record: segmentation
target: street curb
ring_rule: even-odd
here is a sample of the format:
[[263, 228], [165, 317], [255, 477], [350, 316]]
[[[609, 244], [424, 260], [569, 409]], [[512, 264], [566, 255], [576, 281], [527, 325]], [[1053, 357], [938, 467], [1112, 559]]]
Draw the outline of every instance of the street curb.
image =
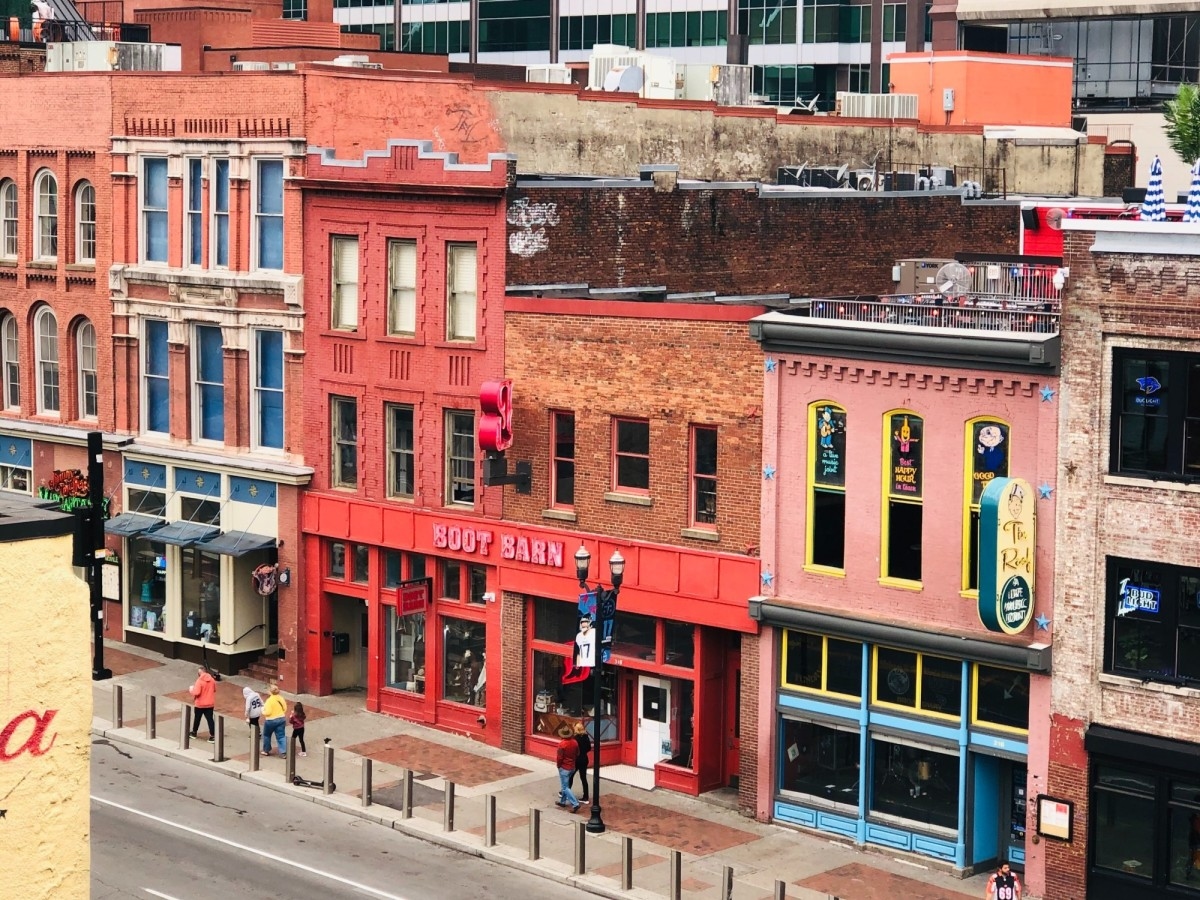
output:
[[92, 727], [91, 734], [111, 742], [132, 746], [172, 759], [206, 768], [210, 771], [311, 802], [402, 833], [429, 843], [562, 884], [612, 900], [661, 900], [662, 895], [636, 887], [627, 892], [594, 880], [597, 876], [574, 876], [571, 864], [552, 859], [528, 860], [515, 855], [518, 851], [504, 845], [487, 848], [473, 836], [468, 837], [462, 832], [429, 831], [415, 819], [408, 820], [376, 812], [374, 806], [353, 805], [349, 800], [293, 786], [280, 780], [268, 780], [263, 771], [254, 772], [231, 769], [228, 762], [218, 763], [210, 759], [197, 758], [188, 751], [158, 744], [169, 739], [157, 738], [152, 741], [120, 733], [129, 729], [107, 729]]

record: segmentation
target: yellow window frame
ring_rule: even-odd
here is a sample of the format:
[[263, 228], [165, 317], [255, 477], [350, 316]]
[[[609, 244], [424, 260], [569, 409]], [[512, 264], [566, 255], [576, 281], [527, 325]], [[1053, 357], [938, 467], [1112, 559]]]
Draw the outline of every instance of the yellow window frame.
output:
[[843, 564], [841, 568], [813, 563], [813, 545], [815, 514], [815, 495], [819, 487], [824, 492], [845, 494], [845, 486], [839, 488], [822, 484], [818, 486], [816, 476], [818, 455], [817, 446], [819, 408], [828, 407], [847, 416], [846, 409], [835, 402], [824, 400], [809, 403], [808, 414], [808, 478], [805, 547], [805, 570], [814, 573], [845, 577], [845, 554], [843, 550]]
[[1005, 440], [1009, 442], [1008, 457], [1010, 470], [1012, 461], [1011, 440], [1012, 428], [1009, 422], [998, 417], [985, 415], [971, 418], [965, 422], [963, 468], [963, 478], [964, 482], [963, 499], [960, 596], [970, 599], [978, 599], [978, 588], [969, 588], [970, 574], [970, 524], [971, 512], [979, 512], [980, 504], [972, 501], [974, 466], [974, 428], [977, 423], [986, 422], [1004, 426], [1006, 430]]
[[[1029, 732], [1028, 728], [1023, 729], [979, 719], [978, 714], [978, 699], [979, 691], [978, 687], [980, 663], [971, 663], [970, 726], [979, 727], [1027, 737]], [[988, 667], [996, 670], [1028, 675], [1028, 673], [1006, 667], [989, 665]]]
[[[897, 408], [884, 412], [882, 419], [881, 467], [882, 483], [881, 488], [880, 565], [879, 584], [911, 590], [923, 590], [923, 581], [895, 577], [889, 574], [888, 565], [890, 534], [890, 500], [923, 507], [923, 482], [921, 498], [914, 499], [894, 494], [889, 490], [891, 470], [891, 442], [890, 421], [894, 415], [905, 415], [920, 420], [922, 424], [922, 442], [924, 438], [924, 416], [910, 409], [904, 408]], [[923, 548], [923, 533], [921, 537]]]
[[[947, 721], [961, 722], [962, 714], [955, 715], [924, 709], [922, 705], [923, 675], [923, 664], [926, 656], [953, 662], [958, 662], [961, 668], [962, 660], [895, 647], [872, 645], [872, 663], [870, 673], [871, 704], [880, 708], [891, 709], [909, 713], [915, 713]], [[881, 648], [902, 653], [912, 653], [916, 658], [915, 689], [915, 703], [912, 707], [880, 700], [878, 696], [878, 654]]]
[[[828, 690], [829, 658], [828, 649], [830, 637], [800, 629], [783, 629], [780, 675], [780, 683], [782, 687], [792, 690], [844, 699], [849, 699], [856, 702], [861, 701], [861, 694], [855, 695]], [[792, 633], [801, 634], [821, 639], [821, 683], [819, 689], [787, 681], [789, 644], [787, 636]], [[847, 640], [846, 643], [856, 643], [861, 647], [863, 642]]]

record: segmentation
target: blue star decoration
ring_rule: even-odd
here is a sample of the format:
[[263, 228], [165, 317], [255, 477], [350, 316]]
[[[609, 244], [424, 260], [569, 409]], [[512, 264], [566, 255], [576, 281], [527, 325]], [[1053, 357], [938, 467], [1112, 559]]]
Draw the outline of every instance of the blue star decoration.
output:
[[1038, 630], [1047, 630], [1051, 620], [1044, 615], [1044, 613], [1039, 615], [1034, 619]]
[[1048, 484], [1042, 483], [1044, 484], [1038, 486], [1038, 490], [1040, 499], [1050, 499], [1053, 492], [1054, 488]]
[[1045, 384], [1040, 390], [1041, 398], [1043, 402], [1049, 402], [1053, 400], [1056, 390]]
[[761, 580], [764, 587], [768, 587], [772, 586], [775, 575], [768, 570], [762, 573]]
[[767, 465], [763, 470], [763, 476], [765, 480], [773, 480], [776, 473], [776, 468], [771, 465]]
[[768, 373], [775, 372], [777, 363], [775, 359], [768, 357], [765, 361], [765, 371]]

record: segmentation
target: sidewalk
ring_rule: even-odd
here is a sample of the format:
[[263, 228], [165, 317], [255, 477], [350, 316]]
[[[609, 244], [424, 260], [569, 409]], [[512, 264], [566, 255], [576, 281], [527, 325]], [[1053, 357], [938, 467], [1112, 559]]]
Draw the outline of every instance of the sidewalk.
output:
[[[307, 713], [308, 756], [295, 759], [297, 775], [321, 781], [324, 738], [335, 748], [335, 794], [284, 784], [284, 760], [263, 756], [258, 773], [249, 771], [249, 730], [243, 719], [242, 686], [264, 690], [263, 684], [234, 676], [218, 683], [216, 712], [226, 715], [225, 762], [214, 763], [214, 746], [205, 742], [206, 725], [188, 750], [179, 749], [180, 715], [196, 665], [106, 641], [105, 663], [115, 673], [112, 680], [93, 683], [94, 732], [109, 740], [136, 745], [318, 802], [437, 843], [578, 887], [601, 896], [648, 900], [668, 895], [670, 851], [682, 853], [681, 896], [687, 900], [719, 899], [724, 866], [733, 867], [733, 900], [770, 900], [776, 879], [786, 882], [786, 897], [802, 900], [960, 900], [983, 897], [987, 876], [958, 879], [935, 868], [808, 833], [758, 823], [714, 802], [658, 790], [648, 791], [614, 782], [602, 769], [601, 801], [607, 833], [586, 836], [586, 874], [573, 875], [575, 822], [586, 821], [587, 806], [576, 815], [554, 807], [559, 781], [552, 763], [391, 717], [364, 711], [361, 693], [321, 697], [287, 694], [288, 701], [303, 700]], [[633, 837], [633, 891], [620, 890], [620, 837]], [[541, 860], [530, 861], [528, 850], [530, 807], [541, 809]], [[483, 846], [486, 795], [496, 795], [496, 846]], [[401, 816], [401, 778], [405, 767], [413, 772], [412, 819]], [[454, 832], [442, 830], [446, 780], [455, 783]], [[363, 757], [372, 759], [372, 805], [363, 807], [360, 794]], [[155, 739], [145, 737], [146, 696], [157, 696]], [[113, 686], [123, 686], [123, 728], [113, 728]]]

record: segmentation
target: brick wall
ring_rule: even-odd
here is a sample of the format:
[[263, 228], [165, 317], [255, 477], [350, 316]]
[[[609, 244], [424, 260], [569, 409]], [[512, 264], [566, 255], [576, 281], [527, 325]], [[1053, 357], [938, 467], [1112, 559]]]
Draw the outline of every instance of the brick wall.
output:
[[[1087, 756], [1082, 742], [1087, 723], [1059, 715], [1051, 715], [1050, 751], [1046, 788], [1042, 792], [1057, 798], [1074, 802], [1073, 840], [1069, 843], [1048, 839], [1043, 841], [1045, 860], [1045, 889], [1042, 895], [1049, 900], [1081, 900], [1084, 894], [1087, 848], [1088, 797], [1087, 788], [1088, 773]], [[1035, 810], [1031, 824], [1037, 824]], [[1029, 834], [1035, 834], [1031, 827]]]
[[41, 47], [32, 48], [9, 45], [0, 50], [0, 75], [18, 75], [44, 71], [46, 60], [45, 50]]
[[[754, 634], [743, 634], [741, 638], [741, 670], [742, 696], [740, 706], [739, 739], [739, 772], [738, 795], [739, 812], [748, 817], [756, 817], [759, 771], [758, 732], [759, 724], [759, 705], [757, 701], [760, 673], [760, 661], [759, 657], [760, 637]], [[773, 675], [768, 665], [767, 679]]]
[[501, 591], [501, 634], [501, 672], [504, 689], [501, 696], [501, 735], [500, 746], [509, 752], [524, 753], [528, 719], [526, 710], [527, 684], [526, 650], [527, 618], [525, 598], [521, 595]]
[[811, 195], [759, 198], [753, 188], [657, 191], [652, 188], [558, 188], [517, 186], [510, 191], [508, 285], [587, 283], [594, 287], [665, 285], [670, 292], [714, 291], [727, 295], [791, 292], [795, 296], [894, 292], [891, 268], [901, 258], [952, 257], [958, 251], [1017, 254], [1019, 213], [1014, 205], [964, 204], [957, 196], [885, 196], [820, 197]]

